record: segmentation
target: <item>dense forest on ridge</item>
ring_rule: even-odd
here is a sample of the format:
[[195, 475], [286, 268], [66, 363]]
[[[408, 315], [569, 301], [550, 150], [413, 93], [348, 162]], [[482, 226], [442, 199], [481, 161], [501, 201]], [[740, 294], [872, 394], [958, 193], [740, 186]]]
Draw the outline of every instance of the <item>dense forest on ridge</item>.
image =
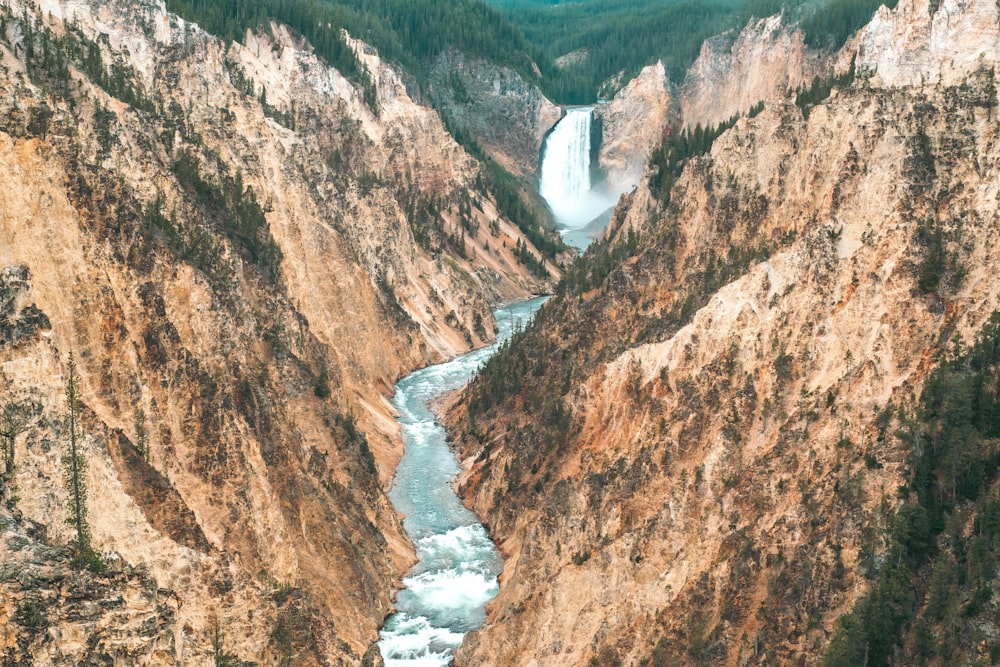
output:
[[560, 104], [584, 104], [615, 91], [614, 81], [622, 83], [646, 65], [662, 59], [671, 80], [679, 83], [707, 38], [744, 25], [750, 20], [783, 12], [792, 20], [800, 20], [809, 45], [818, 48], [836, 48], [871, 17], [880, 0], [832, 0], [808, 5], [799, 0], [645, 0], [557, 2], [546, 0], [329, 0], [237, 0], [167, 0], [168, 9], [223, 38], [239, 41], [248, 28], [267, 29], [271, 18], [289, 25], [311, 42], [319, 54], [353, 80], [370, 87], [366, 73], [343, 41], [342, 29], [378, 48], [382, 57], [399, 64], [422, 84], [428, 61], [444, 51], [453, 50], [509, 67], [540, 86], [548, 97]]
[[562, 103], [580, 104], [593, 102], [598, 96], [609, 96], [615, 92], [619, 73], [622, 84], [646, 65], [662, 60], [669, 78], [676, 83], [682, 82], [687, 70], [697, 57], [702, 44], [707, 38], [731, 30], [738, 30], [752, 19], [784, 13], [789, 21], [800, 21], [808, 45], [815, 48], [839, 48], [849, 36], [867, 22], [880, 4], [895, 7], [895, 0], [883, 3], [878, 0], [829, 0], [817, 3], [806, 3], [801, 0], [625, 0], [613, 3], [597, 0], [565, 2], [546, 0], [488, 0], [524, 30], [525, 37], [537, 51], [537, 58], [543, 74], [542, 87], [551, 98]]
[[350, 78], [357, 80], [366, 76], [344, 41], [341, 30], [378, 48], [381, 57], [399, 64], [421, 82], [426, 61], [449, 48], [510, 67], [530, 79], [535, 78], [529, 46], [520, 31], [497, 11], [478, 0], [449, 0], [442, 2], [431, 0], [242, 0], [233, 3], [220, 0], [167, 0], [167, 9], [197, 23], [209, 32], [228, 40], [241, 40], [247, 29], [268, 30], [270, 20], [278, 20], [296, 30], [312, 44], [318, 53]]

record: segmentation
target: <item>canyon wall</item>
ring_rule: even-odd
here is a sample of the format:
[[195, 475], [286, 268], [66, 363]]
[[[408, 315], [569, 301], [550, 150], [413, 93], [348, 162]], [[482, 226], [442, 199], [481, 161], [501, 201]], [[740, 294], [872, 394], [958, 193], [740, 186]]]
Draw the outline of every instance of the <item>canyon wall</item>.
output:
[[802, 33], [795, 25], [788, 26], [782, 16], [777, 15], [764, 19], [755, 19], [740, 31], [730, 31], [706, 40], [683, 81], [672, 82], [667, 79], [662, 63], [647, 66], [606, 104], [597, 106], [595, 116], [601, 119], [603, 140], [598, 163], [611, 189], [626, 193], [638, 184], [651, 152], [671, 133], [715, 126], [747, 112], [764, 100], [782, 98], [790, 91], [805, 85], [837, 64], [828, 56], [810, 50], [805, 46]]
[[760, 101], [774, 97], [779, 97], [803, 84], [809, 85], [815, 75], [825, 74], [826, 58], [805, 46], [802, 32], [794, 25], [788, 26], [780, 14], [768, 18], [752, 21], [739, 32], [732, 31], [706, 40], [697, 59], [689, 70], [678, 92], [681, 119], [685, 127], [693, 129], [699, 124], [703, 127], [717, 125], [735, 115], [743, 114]]
[[562, 117], [562, 109], [547, 99], [535, 85], [525, 81], [523, 77], [513, 70], [454, 52], [445, 52], [436, 58], [430, 72], [430, 92], [449, 121], [480, 144], [499, 164], [512, 173], [532, 179], [536, 177], [544, 137]]
[[[572, 271], [531, 328], [481, 373], [449, 415], [464, 462], [461, 490], [495, 537], [506, 559], [500, 590], [483, 629], [469, 636], [456, 661], [461, 665], [820, 664], [839, 617], [872, 586], [873, 573], [888, 550], [886, 526], [906, 479], [910, 445], [890, 428], [898, 414], [913, 414], [923, 380], [955, 339], [972, 340], [1000, 303], [1000, 288], [993, 278], [998, 256], [996, 45], [979, 52], [998, 24], [995, 2], [942, 3], [936, 13], [920, 0], [882, 11], [834, 61], [849, 64], [856, 54], [859, 77], [813, 106], [771, 96], [759, 116], [741, 119], [701, 156], [691, 157], [670, 192], [652, 192], [647, 181], [622, 200], [611, 223], [609, 244], [591, 250], [591, 262]], [[964, 658], [989, 660], [991, 639], [961, 647]], [[692, 104], [684, 118], [725, 119], [736, 107], [709, 112]], [[899, 647], [901, 664], [916, 663], [913, 644]], [[795, 82], [782, 63], [776, 88]], [[987, 636], [996, 631], [995, 620], [980, 620]]]
[[654, 65], [647, 66], [606, 104], [598, 105], [594, 114], [601, 124], [602, 141], [598, 158], [598, 166], [605, 177], [608, 188], [616, 192], [626, 192], [638, 184], [650, 152], [663, 138], [665, 128], [669, 127], [676, 118], [676, 111], [672, 107], [672, 99], [662, 61]]
[[[0, 579], [0, 654], [33, 663], [208, 664], [220, 657], [266, 663], [371, 664], [377, 629], [391, 607], [391, 589], [412, 560], [412, 549], [384, 492], [401, 450], [386, 395], [401, 373], [482, 344], [493, 337], [492, 305], [545, 289], [546, 283], [517, 261], [515, 244], [540, 255], [476, 184], [480, 165], [450, 137], [436, 113], [410, 99], [398, 73], [362, 43], [352, 43], [377, 84], [373, 102], [279, 24], [267, 38], [248, 34], [243, 43], [225, 44], [152, 2], [44, 0], [0, 4], [0, 292], [0, 401], [27, 407], [31, 427], [15, 439], [16, 472], [4, 495], [18, 497], [14, 514], [4, 508]], [[110, 563], [106, 574], [78, 573], [69, 567], [65, 546], [71, 538], [61, 462], [67, 441], [64, 392], [69, 354], [77, 361], [93, 545]]]

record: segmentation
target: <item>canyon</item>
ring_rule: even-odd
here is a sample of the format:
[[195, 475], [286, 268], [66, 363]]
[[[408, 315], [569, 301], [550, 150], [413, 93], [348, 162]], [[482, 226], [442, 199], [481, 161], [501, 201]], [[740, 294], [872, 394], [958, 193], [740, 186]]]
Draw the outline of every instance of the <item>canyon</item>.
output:
[[[3, 0], [0, 17], [0, 407], [19, 405], [27, 425], [13, 437], [15, 472], [4, 476], [0, 526], [0, 651], [6, 663], [382, 665], [378, 635], [418, 554], [389, 495], [403, 452], [405, 404], [391, 402], [397, 380], [415, 370], [491, 345], [497, 334], [494, 307], [552, 293], [529, 327], [519, 327], [466, 388], [437, 403], [460, 463], [455, 489], [486, 527], [504, 560], [498, 594], [455, 655], [455, 665], [822, 664], [848, 613], [868, 594], [891, 546], [892, 511], [907, 501], [912, 446], [903, 436], [930, 374], [982, 330], [1000, 303], [993, 267], [998, 251], [997, 5], [985, 0], [906, 0], [877, 10], [870, 22], [835, 51], [815, 51], [788, 17], [769, 16], [705, 41], [684, 81], [669, 81], [661, 62], [646, 67], [588, 113], [586, 148], [595, 185], [622, 195], [602, 236], [576, 261], [551, 230], [514, 219], [489, 177], [499, 165], [519, 185], [518, 202], [547, 216], [539, 191], [546, 142], [583, 111], [560, 108], [518, 71], [448, 49], [432, 58], [420, 83], [356, 35], [345, 38], [372, 87], [333, 68], [296, 32], [277, 22], [229, 43], [149, 0]], [[91, 537], [107, 568], [82, 571], [72, 564], [64, 472], [69, 354], [77, 361]], [[998, 651], [994, 599], [971, 618], [983, 639], [958, 648], [961, 659], [987, 661]], [[682, 133], [703, 143], [676, 163], [665, 156]], [[894, 661], [917, 662], [916, 639], [900, 640]], [[396, 619], [383, 629], [383, 648], [401, 637]]]

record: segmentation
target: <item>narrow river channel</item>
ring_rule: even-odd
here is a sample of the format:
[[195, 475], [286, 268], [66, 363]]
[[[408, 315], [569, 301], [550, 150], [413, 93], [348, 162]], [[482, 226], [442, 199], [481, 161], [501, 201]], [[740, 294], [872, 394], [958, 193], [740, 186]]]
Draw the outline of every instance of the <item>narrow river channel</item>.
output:
[[497, 578], [502, 568], [501, 557], [475, 514], [463, 506], [451, 487], [460, 466], [447, 444], [445, 429], [436, 422], [429, 405], [443, 393], [462, 387], [516, 327], [524, 327], [546, 298], [539, 297], [498, 309], [495, 314], [499, 330], [495, 343], [449, 361], [414, 372], [397, 382], [393, 403], [398, 412], [405, 449], [390, 496], [397, 510], [405, 516], [404, 525], [420, 560], [403, 581], [404, 587], [396, 598], [397, 613], [388, 618], [381, 631], [379, 645], [387, 667], [445, 667], [467, 632], [482, 626], [485, 606], [498, 592]]

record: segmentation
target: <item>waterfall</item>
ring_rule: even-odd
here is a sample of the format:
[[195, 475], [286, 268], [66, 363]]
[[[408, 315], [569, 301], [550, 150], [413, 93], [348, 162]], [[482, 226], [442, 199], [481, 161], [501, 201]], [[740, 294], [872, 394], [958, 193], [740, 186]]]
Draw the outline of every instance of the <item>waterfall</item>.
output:
[[569, 217], [575, 219], [579, 200], [591, 189], [590, 157], [591, 108], [570, 109], [566, 115], [553, 129], [546, 142], [540, 177], [540, 193], [547, 201], [560, 222], [575, 227], [588, 221], [572, 225], [563, 219]]
[[[567, 235], [566, 241], [576, 245], [567, 233], [579, 232], [586, 227], [591, 232], [589, 224], [613, 205], [618, 194], [592, 188], [591, 169], [591, 130], [592, 106], [568, 110], [546, 139], [540, 173], [539, 192], [548, 204], [557, 223]], [[590, 240], [584, 235], [583, 246]]]

